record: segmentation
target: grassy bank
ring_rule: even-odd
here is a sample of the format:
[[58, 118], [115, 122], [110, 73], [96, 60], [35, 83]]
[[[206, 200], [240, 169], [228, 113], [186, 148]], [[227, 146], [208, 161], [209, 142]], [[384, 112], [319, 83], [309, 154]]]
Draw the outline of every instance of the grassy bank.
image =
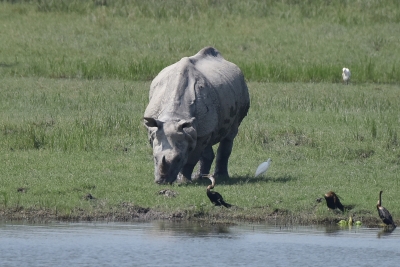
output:
[[0, 34], [1, 57], [0, 62], [0, 75], [11, 77], [37, 77], [64, 78], [150, 80], [164, 67], [184, 56], [193, 55], [202, 47], [212, 45], [219, 49], [226, 58], [233, 61], [241, 67], [247, 79], [252, 81], [275, 82], [330, 82], [337, 83], [341, 81], [340, 71], [344, 66], [351, 69], [353, 82], [399, 83], [400, 73], [399, 61], [400, 55], [399, 41], [400, 4], [397, 0], [345, 1], [255, 1], [228, 0], [224, 1], [177, 1], [173, 0], [161, 1], [112, 1], [92, 0], [80, 1], [26, 0], [0, 1], [0, 23], [2, 27]]
[[[213, 207], [206, 197], [205, 190], [207, 181], [186, 185], [159, 186], [154, 183], [152, 155], [141, 119], [147, 100], [149, 82], [106, 80], [87, 80], [5, 77], [2, 82], [0, 105], [0, 167], [1, 171], [0, 198], [0, 213], [2, 218], [16, 218], [91, 219], [131, 219], [135, 217], [192, 218], [267, 220], [282, 216], [294, 222], [312, 222], [335, 221], [351, 215], [372, 225], [379, 222], [375, 206], [379, 190], [384, 190], [383, 203], [397, 219], [400, 215], [399, 203], [396, 193], [398, 188], [400, 159], [398, 86], [368, 84], [360, 85], [284, 83], [249, 83], [252, 105], [249, 113], [241, 126], [230, 162], [231, 179], [217, 182], [216, 190], [230, 203], [238, 207], [229, 210]], [[328, 210], [324, 202], [315, 201], [331, 189], [341, 195], [343, 204], [351, 206], [351, 210], [342, 215]], [[273, 164], [266, 176], [253, 178], [257, 165], [269, 157], [273, 158]], [[157, 194], [162, 189], [168, 189], [178, 193], [174, 198]], [[96, 199], [88, 199], [86, 194], [90, 194]]]
[[[346, 1], [259, 1], [255, 0], [135, 1], [71, 0], [67, 1], [39, 0], [2, 0], [0, 6], [0, 219], [81, 219], [184, 218], [267, 220], [278, 218], [299, 222], [318, 222], [335, 221], [352, 215], [371, 225], [379, 222], [375, 206], [379, 190], [384, 190], [383, 202], [395, 218], [400, 218], [400, 207], [397, 195], [400, 159], [399, 123], [400, 35], [400, 2], [395, 0]], [[150, 81], [161, 69], [185, 56], [193, 55], [207, 45], [215, 46], [225, 58], [235, 63], [242, 69], [249, 84], [251, 99], [251, 108], [240, 129], [230, 163], [231, 180], [217, 181], [216, 190], [237, 207], [229, 210], [214, 208], [205, 196], [206, 180], [188, 185], [160, 187], [154, 184], [152, 154], [142, 122], [143, 113], [147, 104]], [[342, 215], [327, 210], [324, 202], [316, 202], [328, 190], [335, 190], [352, 209]], [[270, 156], [274, 163], [266, 176], [253, 178], [257, 165]], [[351, 86], [341, 84], [341, 67], [349, 67], [352, 72]], [[157, 193], [162, 189], [173, 190], [177, 195], [171, 198]]]

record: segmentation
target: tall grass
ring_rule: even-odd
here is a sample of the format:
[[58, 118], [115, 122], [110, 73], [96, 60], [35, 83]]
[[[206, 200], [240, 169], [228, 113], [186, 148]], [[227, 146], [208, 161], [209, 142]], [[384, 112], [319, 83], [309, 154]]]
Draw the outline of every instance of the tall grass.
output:
[[122, 1], [87, 0], [83, 1], [62, 1], [44, 0], [18, 1], [1, 1], [0, 21], [4, 26], [0, 36], [2, 55], [0, 62], [0, 76], [37, 76], [55, 78], [79, 78], [92, 79], [107, 78], [133, 80], [150, 80], [164, 67], [185, 56], [193, 55], [206, 45], [214, 45], [227, 58], [240, 66], [249, 81], [286, 82], [341, 82], [341, 69], [345, 66], [351, 69], [353, 82], [398, 83], [400, 75], [397, 25], [400, 21], [399, 2], [394, 0], [348, 1], [223, 1], [200, 0], [196, 1]]
[[[295, 148], [302, 146], [308, 147], [307, 152], [310, 158], [318, 159], [322, 157], [327, 157], [331, 159], [338, 159], [347, 151], [353, 151], [353, 158], [358, 158], [357, 150], [367, 150], [371, 147], [383, 154], [397, 154], [397, 133], [398, 129], [397, 103], [399, 99], [395, 90], [388, 90], [384, 87], [369, 86], [353, 87], [317, 85], [292, 84], [283, 88], [275, 84], [253, 84], [252, 107], [251, 111], [253, 120], [249, 119], [244, 122], [238, 142], [255, 144], [258, 148], [268, 147], [268, 151], [280, 151], [282, 145]], [[348, 145], [335, 146], [344, 143]], [[246, 127], [249, 123], [252, 126]]]
[[[3, 84], [2, 118], [1, 129], [3, 137], [1, 143], [8, 143], [9, 149], [23, 150], [36, 149], [44, 149], [60, 151], [91, 151], [101, 149], [122, 149], [132, 143], [141, 132], [138, 122], [145, 107], [147, 87], [144, 83], [135, 84], [135, 88], [131, 84], [110, 83], [105, 84], [101, 81], [95, 83], [87, 84], [81, 82], [59, 81], [54, 81], [43, 86], [41, 80], [29, 80], [24, 85], [31, 89], [17, 86], [11, 80]], [[51, 89], [58, 86], [57, 90]], [[117, 84], [119, 88], [113, 88]]]
[[291, 17], [298, 17], [304, 19], [317, 18], [337, 23], [355, 24], [385, 22], [400, 22], [400, 17], [398, 11], [399, 3], [395, 0], [391, 0], [379, 1], [375, 0], [369, 1], [350, 1], [346, 0], [342, 1], [312, 0], [307, 1], [289, 0], [280, 1], [268, 0], [261, 0], [241, 1], [237, 0], [229, 1], [199, 0], [195, 1], [183, 0], [167, 0], [163, 1], [153, 0], [147, 1], [135, 0], [131, 1], [121, 0], [110, 1], [104, 0], [66, 0], [62, 1], [46, 0], [5, 0], [1, 1], [15, 4], [20, 3], [28, 3], [35, 7], [38, 12], [56, 12], [69, 13], [88, 14], [97, 8], [108, 8], [113, 15], [125, 17], [128, 16], [152, 18], [159, 20], [164, 20], [177, 19], [185, 21], [205, 15], [218, 16], [230, 15], [244, 17], [254, 16], [255, 17], [263, 17], [278, 16], [287, 19]]

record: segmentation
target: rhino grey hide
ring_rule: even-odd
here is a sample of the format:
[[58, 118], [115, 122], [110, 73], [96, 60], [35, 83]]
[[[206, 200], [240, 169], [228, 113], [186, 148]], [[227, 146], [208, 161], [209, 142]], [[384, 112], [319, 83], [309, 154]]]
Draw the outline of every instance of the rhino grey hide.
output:
[[211, 165], [214, 159], [213, 145], [219, 143], [214, 174], [216, 176], [228, 176], [228, 160], [232, 150], [234, 139], [238, 132], [238, 128], [242, 120], [247, 114], [250, 104], [248, 89], [241, 71], [235, 64], [225, 60], [214, 47], [205, 47], [192, 57], [184, 57], [178, 62], [163, 69], [151, 83], [149, 97], [149, 103], [144, 114], [144, 123], [148, 130], [149, 141], [153, 148], [155, 183], [173, 183], [177, 178], [183, 181], [191, 180], [194, 167], [199, 162], [199, 173], [193, 175], [193, 179], [197, 178], [204, 174], [209, 174]]

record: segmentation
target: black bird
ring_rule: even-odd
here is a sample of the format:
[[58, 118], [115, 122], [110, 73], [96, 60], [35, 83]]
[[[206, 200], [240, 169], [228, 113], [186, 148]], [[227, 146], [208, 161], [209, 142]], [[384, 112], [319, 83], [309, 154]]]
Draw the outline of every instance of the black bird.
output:
[[383, 191], [380, 191], [379, 195], [379, 199], [377, 204], [377, 208], [379, 216], [386, 225], [391, 225], [395, 228], [397, 227], [394, 222], [390, 213], [387, 209], [382, 206], [381, 205], [381, 196]]
[[344, 211], [344, 207], [340, 201], [339, 197], [332, 191], [330, 191], [324, 195], [326, 202], [327, 205], [329, 209], [333, 209], [333, 210], [337, 208], [343, 212]]
[[212, 191], [210, 190], [214, 188], [215, 184], [215, 178], [211, 175], [206, 175], [205, 177], [209, 178], [212, 183], [212, 184], [207, 186], [207, 195], [211, 202], [216, 206], [226, 206], [224, 207], [229, 208], [233, 205], [227, 203], [224, 201], [222, 196], [218, 192]]

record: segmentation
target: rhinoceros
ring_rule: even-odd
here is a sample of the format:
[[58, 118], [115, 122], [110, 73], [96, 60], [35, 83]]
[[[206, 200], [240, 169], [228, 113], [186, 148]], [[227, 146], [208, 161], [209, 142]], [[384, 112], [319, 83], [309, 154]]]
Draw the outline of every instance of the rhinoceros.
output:
[[[214, 176], [228, 176], [228, 162], [233, 146], [233, 141], [237, 134], [240, 123], [247, 114], [250, 104], [248, 89], [243, 75], [239, 67], [223, 58], [219, 51], [212, 47], [205, 47], [193, 56], [183, 58], [179, 61], [163, 69], [152, 81], [149, 94], [149, 103], [144, 114], [144, 123], [148, 130], [149, 142], [153, 149], [155, 182], [160, 184], [165, 183], [172, 183], [177, 180], [183, 182], [187, 182], [210, 173], [210, 169], [215, 156], [212, 146], [219, 143], [215, 167]], [[193, 169], [199, 162], [199, 171], [192, 177]]]

